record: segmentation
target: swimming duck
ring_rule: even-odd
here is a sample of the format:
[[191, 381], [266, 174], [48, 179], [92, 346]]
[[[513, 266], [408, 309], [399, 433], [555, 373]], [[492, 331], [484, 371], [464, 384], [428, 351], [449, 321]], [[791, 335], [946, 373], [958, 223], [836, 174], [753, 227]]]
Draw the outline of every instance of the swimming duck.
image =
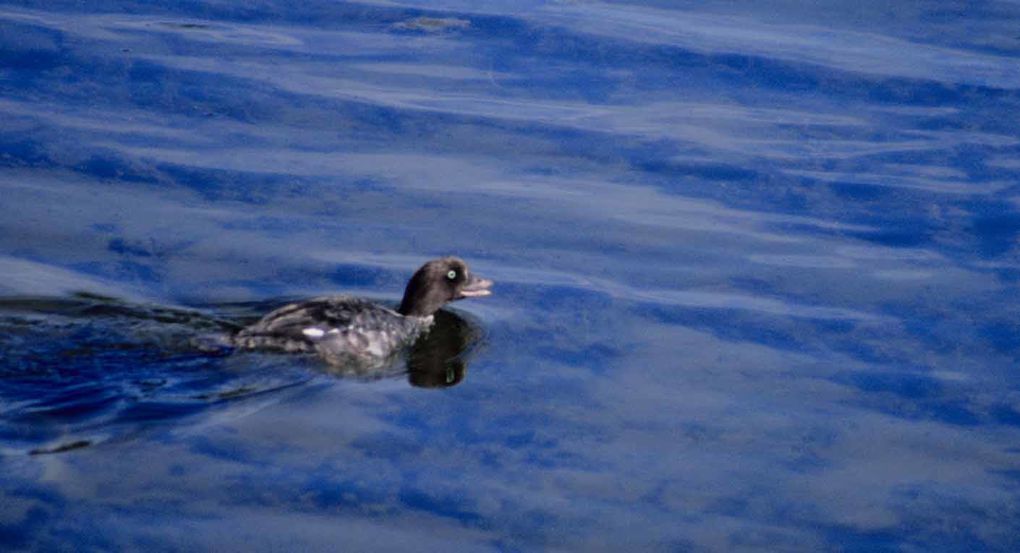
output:
[[367, 367], [383, 365], [396, 354], [406, 348], [431, 327], [434, 313], [449, 302], [471, 297], [483, 297], [491, 294], [492, 281], [473, 275], [465, 261], [456, 257], [443, 257], [426, 263], [414, 273], [406, 286], [402, 301], [396, 310], [359, 298], [347, 295], [323, 297], [287, 305], [269, 313], [257, 322], [240, 330], [232, 339], [237, 347], [252, 349], [267, 349], [290, 352], [316, 353], [331, 364], [340, 366]]

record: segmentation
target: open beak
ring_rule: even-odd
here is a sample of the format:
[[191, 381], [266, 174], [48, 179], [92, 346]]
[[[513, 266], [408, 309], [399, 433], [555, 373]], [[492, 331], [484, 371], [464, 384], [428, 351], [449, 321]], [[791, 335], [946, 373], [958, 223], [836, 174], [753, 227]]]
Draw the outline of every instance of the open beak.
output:
[[490, 280], [471, 275], [466, 283], [459, 291], [458, 298], [475, 297], [480, 297], [487, 296], [491, 294], [490, 286], [494, 283]]

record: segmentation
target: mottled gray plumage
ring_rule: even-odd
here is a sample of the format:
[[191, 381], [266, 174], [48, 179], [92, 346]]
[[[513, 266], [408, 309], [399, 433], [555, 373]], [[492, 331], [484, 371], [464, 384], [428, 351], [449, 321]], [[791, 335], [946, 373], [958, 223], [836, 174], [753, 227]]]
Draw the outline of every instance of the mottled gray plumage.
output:
[[431, 261], [422, 266], [410, 279], [399, 310], [395, 311], [360, 298], [349, 296], [324, 297], [288, 305], [271, 312], [254, 324], [242, 329], [232, 339], [236, 347], [293, 352], [317, 353], [331, 364], [359, 368], [386, 364], [393, 356], [412, 344], [432, 323], [434, 312], [448, 302], [463, 298], [489, 295], [490, 281], [473, 276], [464, 262], [458, 258], [448, 257]]
[[332, 364], [351, 364], [362, 365], [383, 362], [391, 355], [406, 346], [431, 324], [432, 317], [405, 317], [396, 312], [363, 299], [350, 296], [333, 296], [288, 305], [271, 312], [258, 322], [240, 331], [235, 338], [235, 344], [240, 347], [256, 349], [270, 349], [279, 351], [317, 353]]

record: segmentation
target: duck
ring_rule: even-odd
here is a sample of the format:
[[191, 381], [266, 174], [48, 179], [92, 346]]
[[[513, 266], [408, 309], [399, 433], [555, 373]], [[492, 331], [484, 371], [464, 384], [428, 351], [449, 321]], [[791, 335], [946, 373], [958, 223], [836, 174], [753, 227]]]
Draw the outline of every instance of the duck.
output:
[[473, 274], [465, 261], [454, 255], [426, 261], [409, 279], [400, 304], [395, 310], [363, 298], [349, 295], [324, 296], [290, 304], [271, 311], [256, 322], [239, 330], [233, 337], [233, 346], [244, 349], [280, 351], [294, 353], [315, 353], [332, 366], [365, 369], [384, 365], [410, 346], [432, 326], [435, 313], [448, 303], [464, 299], [491, 295], [492, 281]]

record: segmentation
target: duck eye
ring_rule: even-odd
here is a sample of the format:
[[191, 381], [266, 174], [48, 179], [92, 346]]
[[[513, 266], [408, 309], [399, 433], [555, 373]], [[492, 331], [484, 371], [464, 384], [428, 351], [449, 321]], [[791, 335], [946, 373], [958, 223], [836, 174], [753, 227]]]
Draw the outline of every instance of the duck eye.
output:
[[449, 280], [455, 280], [457, 276], [457, 272], [454, 270], [450, 270], [446, 275]]

